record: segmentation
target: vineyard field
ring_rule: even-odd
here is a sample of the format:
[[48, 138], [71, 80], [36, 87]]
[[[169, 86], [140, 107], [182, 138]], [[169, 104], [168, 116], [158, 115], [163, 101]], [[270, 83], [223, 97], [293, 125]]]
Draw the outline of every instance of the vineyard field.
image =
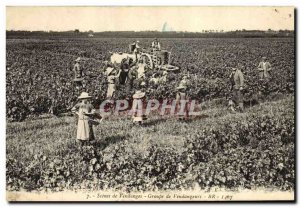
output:
[[[76, 141], [76, 118], [72, 116], [61, 116], [68, 113], [82, 91], [76, 89], [73, 82], [74, 76], [73, 68], [75, 58], [81, 57], [87, 83], [86, 90], [93, 98], [93, 104], [97, 105], [106, 99], [107, 81], [104, 75], [104, 61], [109, 59], [111, 52], [128, 52], [128, 45], [137, 39], [131, 38], [49, 38], [39, 39], [6, 39], [6, 187], [7, 191], [49, 191], [54, 192], [66, 190], [113, 190], [125, 192], [177, 190], [191, 190], [196, 189], [209, 190], [216, 187], [230, 190], [263, 188], [278, 191], [294, 192], [295, 188], [295, 67], [295, 42], [293, 38], [174, 38], [159, 39], [163, 48], [171, 52], [171, 64], [180, 67], [180, 73], [169, 73], [164, 84], [152, 85], [148, 80], [156, 71], [146, 71], [146, 98], [171, 99], [176, 98], [176, 88], [184, 73], [188, 75], [190, 85], [186, 96], [203, 104], [201, 116], [184, 122], [175, 119], [150, 115], [144, 126], [134, 125], [129, 117], [106, 117], [95, 129], [96, 140], [81, 148]], [[230, 93], [230, 84], [229, 77], [232, 67], [240, 68], [245, 77], [244, 98], [245, 104], [245, 113], [230, 113], [227, 106]], [[270, 81], [260, 81], [257, 68], [262, 56], [266, 56], [272, 67]], [[114, 99], [130, 99], [136, 90], [135, 86], [128, 92], [123, 86], [118, 84]], [[140, 38], [141, 47], [149, 47], [152, 39]], [[263, 101], [257, 101], [259, 92], [264, 97]]]
[[[54, 39], [53, 39], [7, 39], [6, 52], [6, 95], [7, 107], [6, 114], [9, 121], [21, 121], [30, 116], [37, 116], [50, 110], [58, 114], [64, 112], [73, 105], [80, 92], [76, 90], [73, 82], [74, 74], [73, 70], [74, 60], [79, 56], [83, 58], [82, 65], [87, 75], [87, 90], [94, 98], [95, 104], [103, 101], [106, 94], [107, 84], [103, 74], [104, 70], [104, 61], [109, 60], [110, 52], [128, 52], [128, 45], [137, 39], [132, 38]], [[210, 38], [188, 39], [172, 38], [160, 40], [163, 48], [171, 52], [171, 64], [180, 67], [180, 74], [168, 74], [167, 83], [154, 86], [147, 82], [155, 71], [146, 72], [147, 97], [158, 98], [175, 98], [176, 88], [181, 78], [181, 74], [189, 74], [190, 87], [188, 91], [189, 97], [203, 101], [228, 97], [230, 84], [228, 78], [232, 67], [240, 67], [245, 77], [245, 84], [244, 93], [247, 100], [254, 99], [259, 90], [266, 94], [279, 94], [294, 93], [295, 74], [294, 69], [295, 62], [294, 53], [294, 38], [240, 38], [236, 39], [226, 38]], [[260, 83], [257, 68], [262, 56], [268, 57], [268, 61], [272, 64], [271, 79], [269, 83]], [[114, 98], [121, 99], [131, 97], [137, 88], [125, 93], [124, 87], [120, 84]], [[152, 40], [144, 37], [141, 41], [141, 47], [148, 48]]]

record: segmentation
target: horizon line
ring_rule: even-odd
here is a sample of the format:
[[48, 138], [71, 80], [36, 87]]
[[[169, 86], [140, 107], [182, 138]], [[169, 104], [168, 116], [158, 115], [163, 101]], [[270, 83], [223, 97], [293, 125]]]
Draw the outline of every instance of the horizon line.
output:
[[[230, 32], [234, 32], [239, 31], [243, 32], [250, 31], [263, 31], [261, 32], [273, 31], [277, 32], [282, 31], [296, 31], [293, 29], [282, 29], [276, 30], [270, 29], [266, 30], [256, 29], [243, 29], [229, 30], [209, 29], [204, 29], [201, 31], [181, 31], [183, 30], [177, 31], [169, 31], [149, 30], [141, 30], [137, 31], [133, 30], [117, 30], [111, 31], [113, 30], [98, 31], [88, 30], [80, 31], [78, 28], [78, 31], [78, 32], [83, 33], [95, 33], [114, 32], [136, 32], [134, 33], [143, 32], [149, 32], [168, 33], [203, 33], [203, 31], [216, 32], [224, 32], [222, 33]], [[69, 30], [60, 30], [62, 31], [54, 30], [31, 30], [13, 29], [7, 30], [6, 28], [6, 32], [48, 32], [46, 33], [53, 32], [75, 32], [77, 29]]]

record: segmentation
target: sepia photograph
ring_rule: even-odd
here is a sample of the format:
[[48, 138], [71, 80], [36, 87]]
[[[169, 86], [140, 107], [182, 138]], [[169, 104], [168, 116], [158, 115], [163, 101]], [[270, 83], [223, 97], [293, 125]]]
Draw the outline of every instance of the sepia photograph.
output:
[[296, 182], [295, 99], [296, 86], [295, 29], [295, 7], [289, 6], [6, 6], [6, 65], [6, 200], [10, 202], [61, 201], [108, 202], [151, 202], [198, 201], [221, 202], [244, 201], [295, 201]]

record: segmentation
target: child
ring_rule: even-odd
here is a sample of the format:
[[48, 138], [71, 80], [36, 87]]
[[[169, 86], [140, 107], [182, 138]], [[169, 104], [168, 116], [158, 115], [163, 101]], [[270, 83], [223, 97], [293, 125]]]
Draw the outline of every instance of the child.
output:
[[[188, 82], [187, 77], [185, 74], [179, 84], [179, 86], [175, 89], [177, 89], [176, 100], [176, 110], [178, 115], [178, 119], [181, 120], [187, 119], [189, 115], [187, 104], [189, 103], [180, 103], [183, 101], [187, 101], [187, 96], [186, 92], [188, 87]], [[184, 106], [181, 105], [184, 104]], [[181, 108], [184, 107], [183, 109]]]
[[109, 100], [112, 99], [114, 93], [116, 89], [116, 79], [119, 78], [121, 71], [121, 69], [118, 73], [117, 70], [109, 63], [108, 62], [107, 67], [105, 74], [107, 75], [108, 88], [107, 89], [107, 94], [106, 96]]
[[75, 61], [75, 64], [73, 70], [75, 74], [74, 82], [76, 86], [77, 91], [78, 90], [83, 89], [81, 88], [85, 87], [85, 85], [83, 79], [84, 81], [84, 73], [82, 67], [80, 67], [80, 63], [81, 59], [79, 56]]
[[93, 117], [95, 113], [94, 109], [90, 101], [92, 97], [87, 94], [89, 93], [84, 92], [83, 91], [79, 97], [78, 96], [79, 103], [78, 103], [72, 108], [72, 112], [75, 112], [78, 116], [78, 118], [77, 139], [81, 142], [81, 145], [84, 145], [87, 141], [94, 140], [94, 137], [93, 126], [95, 123], [95, 121], [93, 121]]

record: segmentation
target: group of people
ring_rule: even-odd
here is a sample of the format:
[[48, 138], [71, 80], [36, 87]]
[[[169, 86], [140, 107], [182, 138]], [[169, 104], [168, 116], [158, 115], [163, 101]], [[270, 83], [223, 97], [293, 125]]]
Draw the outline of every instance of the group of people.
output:
[[[154, 39], [151, 43], [151, 50], [154, 51], [160, 51], [161, 49], [161, 44], [158, 39], [159, 38], [154, 38]], [[133, 48], [133, 52], [138, 53], [141, 48], [139, 44], [140, 43], [139, 40], [136, 40], [135, 42], [131, 44], [131, 48]]]
[[[230, 79], [231, 87], [231, 96], [229, 100], [229, 106], [230, 110], [234, 112], [238, 110], [238, 111], [243, 112], [244, 110], [243, 95], [244, 85], [245, 87], [244, 81], [244, 77], [243, 73], [240, 68], [232, 67], [232, 71], [229, 78]], [[270, 72], [272, 69], [271, 64], [268, 62], [266, 57], [262, 57], [262, 59], [258, 66], [259, 77], [260, 81], [268, 80], [270, 77]]]
[[[70, 110], [78, 116], [77, 139], [81, 144], [81, 146], [86, 144], [90, 141], [94, 140], [93, 126], [98, 124], [102, 121], [103, 117], [96, 111], [94, 107], [91, 103], [92, 98], [87, 92], [82, 92], [78, 98], [78, 103]], [[137, 106], [143, 103], [143, 99], [144, 99], [146, 95], [145, 88], [145, 84], [141, 83], [139, 89], [133, 94], [132, 99], [133, 99], [132, 106], [133, 112], [132, 117], [133, 123], [138, 123], [136, 124], [142, 125], [147, 118]], [[181, 100], [187, 100], [187, 96], [186, 92], [188, 87], [187, 75], [184, 75], [177, 88], [177, 92], [176, 99], [177, 104], [180, 108]], [[179, 116], [179, 120], [183, 120], [185, 116], [188, 117], [188, 112], [186, 108], [184, 110], [184, 114]], [[109, 83], [108, 87], [112, 87]], [[110, 92], [114, 90], [110, 89]]]
[[[116, 90], [116, 80], [118, 79], [120, 84], [125, 84], [130, 91], [134, 79], [141, 79], [139, 87], [132, 96], [133, 101], [132, 104], [132, 108], [133, 108], [146, 97], [145, 82], [145, 71], [147, 67], [142, 58], [138, 59], [134, 61], [130, 58], [125, 58], [117, 69], [115, 65], [108, 61], [105, 62], [105, 73], [107, 80], [107, 91], [106, 98], [111, 101], [114, 97], [114, 94]], [[83, 143], [88, 140], [94, 139], [93, 126], [99, 124], [99, 121], [95, 121], [96, 118], [102, 120], [102, 118], [93, 107], [91, 103], [92, 98], [87, 92], [82, 92], [78, 99], [78, 103], [71, 110], [78, 115], [78, 120], [77, 139]], [[229, 79], [231, 86], [231, 96], [229, 100], [229, 106], [230, 110], [235, 112], [237, 111], [242, 112], [244, 111], [243, 96], [243, 92], [245, 84], [244, 75], [239, 65], [238, 67], [233, 67]], [[187, 92], [189, 83], [188, 79], [188, 75], [184, 74], [181, 80], [176, 88], [177, 92], [176, 97], [176, 101], [180, 106], [180, 100], [187, 100]], [[270, 72], [272, 69], [271, 65], [264, 56], [258, 66], [258, 69], [260, 80], [264, 80], [270, 77]], [[81, 58], [77, 58], [75, 61], [74, 70], [75, 76], [74, 81], [79, 89], [84, 87], [83, 79], [84, 75], [84, 72], [80, 65]], [[132, 119], [134, 123], [142, 124], [146, 117], [141, 113], [135, 111], [132, 115]], [[152, 42], [151, 46], [153, 50], [161, 50], [160, 44], [156, 39]], [[137, 53], [139, 48], [138, 41], [136, 41], [135, 46], [134, 53]], [[188, 111], [184, 109], [185, 113], [183, 117], [179, 117], [180, 120], [188, 116]], [[165, 71], [162, 78], [166, 80], [167, 72]]]
[[[112, 100], [114, 96], [116, 89], [116, 81], [118, 80], [120, 84], [126, 84], [128, 92], [132, 87], [134, 79], [141, 79], [140, 89], [135, 92], [132, 97], [133, 101], [132, 107], [135, 107], [137, 103], [144, 98], [146, 94], [144, 91], [145, 82], [143, 81], [145, 78], [145, 71], [147, 68], [147, 66], [142, 58], [137, 58], [137, 55], [140, 51], [139, 41], [137, 41], [132, 45], [134, 45], [132, 53], [136, 54], [136, 61], [130, 58], [123, 59], [119, 67], [113, 64], [109, 61], [104, 62], [106, 68], [104, 73], [107, 79], [107, 90], [106, 97], [108, 100]], [[71, 110], [73, 113], [77, 114], [78, 118], [77, 138], [83, 145], [86, 141], [94, 139], [93, 126], [99, 124], [99, 121], [94, 119], [98, 119], [103, 120], [100, 114], [96, 112], [91, 102], [92, 97], [86, 92], [82, 92], [78, 98], [78, 101]], [[81, 91], [85, 89], [85, 85], [84, 78], [85, 74], [83, 69], [80, 64], [82, 58], [78, 57], [75, 61], [73, 69], [75, 77], [74, 76], [74, 81], [77, 90]], [[134, 123], [143, 124], [141, 123], [147, 118], [138, 111], [135, 111], [132, 116]], [[156, 37], [151, 46], [152, 50], [157, 51], [161, 49], [160, 44]], [[182, 91], [182, 85], [181, 88]]]

